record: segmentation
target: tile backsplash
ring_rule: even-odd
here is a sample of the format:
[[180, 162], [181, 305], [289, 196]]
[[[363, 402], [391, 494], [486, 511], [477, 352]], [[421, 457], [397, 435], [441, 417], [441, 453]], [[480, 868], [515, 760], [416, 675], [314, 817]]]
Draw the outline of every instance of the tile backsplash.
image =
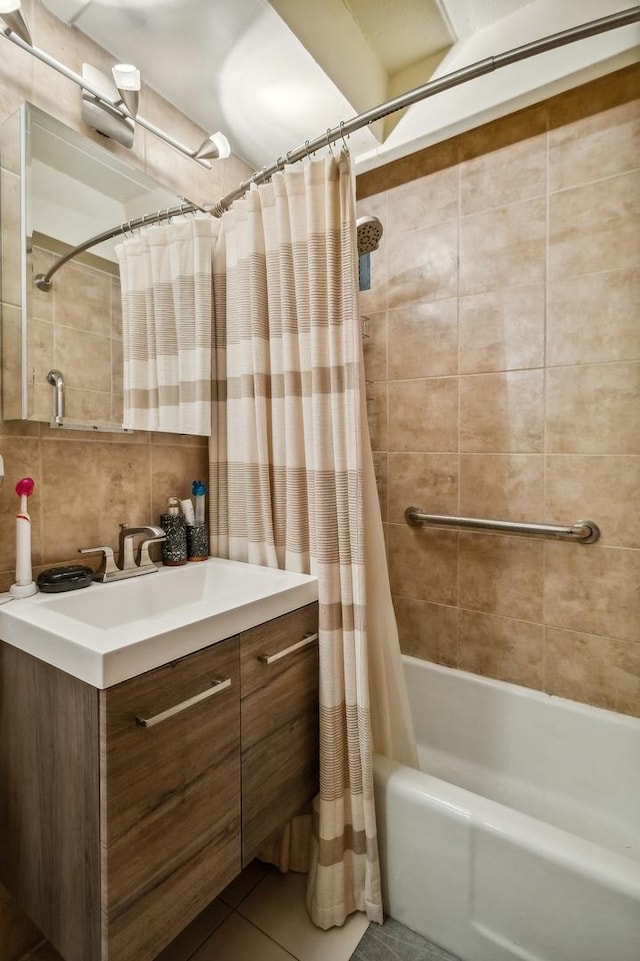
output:
[[[28, 286], [29, 348], [27, 367], [33, 373], [29, 385], [29, 408], [33, 420], [46, 422], [52, 418], [54, 388], [47, 380], [47, 372], [53, 368], [64, 372], [66, 417], [72, 423], [121, 425], [123, 420], [122, 341], [122, 317], [120, 283], [116, 266], [105, 261], [104, 266], [70, 262], [57, 276], [51, 292], [40, 293], [33, 283]], [[48, 271], [58, 257], [47, 249], [34, 244], [26, 260], [29, 277]]]
[[[364, 344], [369, 419], [394, 599], [403, 650], [420, 657], [623, 712], [640, 715], [640, 155], [640, 67], [636, 65], [358, 177], [358, 213], [379, 216], [385, 229], [379, 250], [371, 254], [371, 289], [360, 294], [360, 312], [369, 319]], [[566, 525], [586, 517], [601, 525], [602, 537], [594, 546], [489, 533], [406, 526], [403, 511], [412, 504], [427, 512]]]

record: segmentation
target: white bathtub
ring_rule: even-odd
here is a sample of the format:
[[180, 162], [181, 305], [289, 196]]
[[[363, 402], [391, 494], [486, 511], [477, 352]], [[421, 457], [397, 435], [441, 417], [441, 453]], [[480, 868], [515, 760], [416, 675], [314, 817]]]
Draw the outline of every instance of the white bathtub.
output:
[[376, 756], [375, 780], [386, 913], [467, 961], [640, 961], [640, 720], [407, 657], [403, 658], [419, 746], [420, 772]]

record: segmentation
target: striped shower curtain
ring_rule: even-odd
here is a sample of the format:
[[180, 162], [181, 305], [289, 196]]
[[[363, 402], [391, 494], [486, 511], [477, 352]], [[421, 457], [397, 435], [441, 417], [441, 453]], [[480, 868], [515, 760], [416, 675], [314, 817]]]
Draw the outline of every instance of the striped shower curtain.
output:
[[175, 223], [148, 227], [115, 247], [120, 266], [123, 320], [124, 428], [211, 436], [212, 332], [212, 283], [211, 278], [212, 240], [221, 225], [208, 216]]
[[[307, 904], [313, 921], [322, 928], [340, 924], [355, 910], [365, 911], [371, 920], [383, 921], [373, 789], [366, 583], [363, 466], [372, 466], [363, 405], [360, 326], [357, 311], [357, 261], [353, 185], [347, 152], [278, 173], [269, 184], [253, 189], [224, 216], [222, 233], [214, 255], [216, 385], [210, 457], [212, 555], [315, 574], [319, 583], [320, 706], [320, 793], [314, 804]], [[400, 708], [399, 742], [406, 743], [405, 760], [414, 758], [408, 714]], [[389, 611], [380, 621], [383, 630], [392, 618], [378, 509], [378, 562], [383, 568]], [[396, 755], [384, 710], [379, 748]], [[391, 630], [389, 650], [399, 669], [399, 648]], [[377, 667], [384, 673], [389, 656], [385, 653]]]

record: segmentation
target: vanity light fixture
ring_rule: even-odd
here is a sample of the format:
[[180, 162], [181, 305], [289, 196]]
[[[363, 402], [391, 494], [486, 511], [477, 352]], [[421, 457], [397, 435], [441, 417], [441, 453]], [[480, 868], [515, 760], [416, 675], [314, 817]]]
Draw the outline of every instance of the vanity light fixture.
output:
[[117, 64], [112, 69], [112, 73], [115, 84], [122, 101], [125, 105], [131, 116], [135, 118], [137, 114], [138, 106], [139, 92], [141, 88], [141, 79], [140, 72], [133, 64]]
[[6, 28], [4, 32], [8, 37], [8, 32], [13, 32], [27, 44], [32, 45], [31, 35], [20, 9], [21, 7], [21, 0], [0, 0], [0, 17], [4, 22]]
[[231, 150], [229, 142], [225, 135], [222, 132], [218, 131], [205, 139], [198, 149], [192, 153], [193, 158], [197, 160], [206, 159], [223, 159], [229, 157]]
[[231, 151], [227, 138], [219, 132], [209, 137], [195, 150], [185, 145], [160, 128], [138, 115], [138, 94], [141, 86], [140, 71], [132, 64], [117, 64], [112, 70], [113, 80], [90, 65], [84, 64], [82, 76], [74, 72], [46, 52], [33, 44], [29, 29], [20, 10], [20, 0], [0, 0], [0, 35], [16, 45], [79, 86], [82, 91], [82, 117], [85, 122], [101, 133], [129, 147], [133, 146], [134, 126], [138, 124], [181, 153], [208, 169], [212, 169], [210, 160], [228, 157]]
[[[83, 63], [82, 68], [82, 78], [99, 92], [98, 96], [84, 87], [81, 91], [81, 117], [84, 123], [105, 136], [130, 149], [133, 145], [135, 130], [135, 121], [124, 98], [111, 77], [89, 64]], [[134, 95], [137, 101], [137, 92]]]

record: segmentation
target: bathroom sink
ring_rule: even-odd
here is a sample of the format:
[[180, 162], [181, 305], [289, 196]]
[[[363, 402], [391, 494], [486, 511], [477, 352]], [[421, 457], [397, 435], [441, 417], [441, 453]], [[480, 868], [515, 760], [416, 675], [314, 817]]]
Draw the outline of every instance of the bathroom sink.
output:
[[61, 594], [40, 594], [0, 607], [0, 638], [99, 688], [105, 688], [317, 600], [317, 578], [310, 576], [211, 557], [207, 561], [180, 567], [161, 567], [157, 573], [111, 583], [96, 583], [84, 589]]
[[94, 628], [110, 630], [153, 618], [165, 619], [169, 615], [179, 615], [187, 608], [189, 618], [211, 615], [251, 602], [292, 585], [299, 579], [299, 575], [267, 568], [219, 559], [177, 568], [160, 568], [158, 574], [105, 584], [97, 584], [91, 589], [45, 596], [40, 605], [47, 613], [52, 612], [77, 621]]

